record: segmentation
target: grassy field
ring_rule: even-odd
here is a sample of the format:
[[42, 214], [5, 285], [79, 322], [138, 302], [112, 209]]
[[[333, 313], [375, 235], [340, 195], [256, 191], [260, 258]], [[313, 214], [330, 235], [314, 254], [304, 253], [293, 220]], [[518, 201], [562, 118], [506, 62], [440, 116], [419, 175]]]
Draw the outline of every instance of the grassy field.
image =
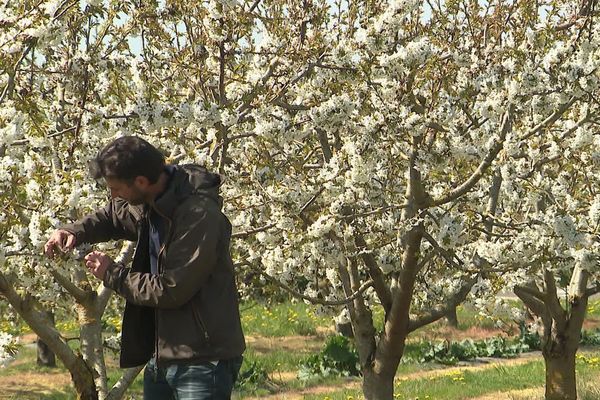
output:
[[[311, 376], [298, 379], [299, 366], [322, 350], [328, 338], [334, 334], [330, 317], [318, 316], [312, 308], [302, 303], [287, 303], [270, 306], [254, 303], [247, 303], [242, 306], [242, 320], [247, 337], [248, 347], [242, 369], [243, 383], [236, 391], [236, 399], [269, 398], [273, 399], [356, 400], [362, 398], [360, 388], [361, 381], [359, 377]], [[396, 376], [395, 399], [441, 399], [448, 400], [468, 399], [491, 400], [506, 398], [518, 400], [542, 398], [544, 378], [543, 362], [539, 354], [531, 353], [515, 358], [462, 363], [458, 366], [447, 366], [436, 363], [402, 362]], [[68, 373], [62, 366], [53, 369], [37, 367], [35, 360], [35, 346], [24, 344], [15, 360], [5, 368], [0, 369], [0, 399], [50, 399], [63, 400], [75, 398]], [[408, 354], [412, 345], [431, 339], [461, 340], [465, 338], [481, 339], [502, 334], [496, 327], [494, 321], [482, 318], [470, 307], [462, 307], [458, 310], [459, 328], [452, 328], [440, 322], [417, 332], [409, 338]], [[600, 367], [600, 348], [587, 348], [581, 350], [577, 365], [580, 388], [581, 399], [600, 399]], [[588, 327], [597, 326], [600, 315], [600, 301], [590, 303]], [[140, 375], [128, 392], [128, 399], [140, 399], [142, 391]], [[116, 360], [108, 356], [112, 383], [117, 379]], [[380, 312], [375, 312], [376, 323], [381, 326], [383, 317]], [[31, 342], [33, 335], [27, 335], [23, 340]]]

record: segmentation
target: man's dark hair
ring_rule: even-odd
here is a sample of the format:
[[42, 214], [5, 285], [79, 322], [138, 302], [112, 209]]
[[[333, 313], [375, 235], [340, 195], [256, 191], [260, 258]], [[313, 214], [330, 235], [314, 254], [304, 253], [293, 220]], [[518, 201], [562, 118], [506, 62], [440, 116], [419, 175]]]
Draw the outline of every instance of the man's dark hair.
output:
[[115, 140], [104, 147], [98, 154], [89, 164], [90, 173], [94, 179], [98, 180], [102, 178], [117, 179], [132, 183], [137, 176], [143, 176], [147, 178], [150, 183], [156, 183], [165, 166], [165, 157], [158, 149], [145, 140], [134, 136], [125, 136]]

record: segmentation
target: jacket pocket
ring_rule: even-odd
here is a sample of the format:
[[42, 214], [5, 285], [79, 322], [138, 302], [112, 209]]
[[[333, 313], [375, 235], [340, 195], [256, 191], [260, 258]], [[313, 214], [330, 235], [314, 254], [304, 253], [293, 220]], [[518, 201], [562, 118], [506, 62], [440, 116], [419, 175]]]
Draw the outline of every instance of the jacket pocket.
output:
[[191, 302], [177, 309], [159, 309], [157, 314], [158, 318], [158, 352], [160, 361], [174, 361], [208, 357], [210, 356], [211, 351], [208, 334], [204, 322], [194, 304]]
[[191, 302], [191, 307], [197, 326], [198, 324], [200, 334], [202, 338], [206, 343], [208, 346], [210, 343], [210, 338], [199, 309], [195, 302]]

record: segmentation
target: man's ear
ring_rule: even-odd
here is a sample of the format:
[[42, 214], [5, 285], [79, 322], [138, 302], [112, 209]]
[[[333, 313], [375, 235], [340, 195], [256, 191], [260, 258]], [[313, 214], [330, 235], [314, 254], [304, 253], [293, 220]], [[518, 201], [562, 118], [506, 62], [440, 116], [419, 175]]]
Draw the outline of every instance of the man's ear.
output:
[[147, 188], [150, 184], [150, 183], [147, 177], [143, 176], [136, 176], [134, 179], [134, 184], [139, 188]]

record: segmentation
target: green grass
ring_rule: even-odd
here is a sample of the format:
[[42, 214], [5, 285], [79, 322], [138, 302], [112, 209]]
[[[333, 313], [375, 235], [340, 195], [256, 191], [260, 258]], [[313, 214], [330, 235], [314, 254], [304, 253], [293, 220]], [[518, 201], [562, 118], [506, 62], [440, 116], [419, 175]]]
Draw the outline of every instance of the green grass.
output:
[[433, 379], [422, 379], [403, 382], [396, 386], [396, 397], [400, 399], [408, 399], [420, 396], [436, 399], [443, 398], [449, 400], [457, 400], [493, 392], [528, 388], [543, 385], [544, 381], [544, 367], [542, 362], [532, 362], [526, 364], [513, 367], [498, 366], [494, 368], [478, 372], [464, 371], [455, 372]]
[[258, 362], [265, 366], [265, 369], [270, 373], [278, 371], [296, 371], [303, 362], [307, 359], [311, 352], [303, 351], [297, 351], [293, 352], [280, 349], [275, 349], [267, 353], [258, 353], [252, 348], [248, 348], [244, 355], [244, 363]]
[[317, 334], [317, 327], [333, 327], [332, 318], [327, 316], [318, 316], [315, 312], [313, 307], [301, 302], [292, 303], [288, 302], [284, 303], [270, 305], [252, 302], [247, 302], [241, 305], [241, 318], [245, 334], [250, 335], [271, 336], [276, 337], [296, 335], [308, 336]]
[[600, 319], [600, 299], [598, 300], [590, 300], [588, 304], [587, 313], [586, 318], [591, 318]]
[[[496, 392], [503, 392], [544, 386], [545, 372], [543, 360], [539, 359], [524, 364], [496, 366], [492, 368], [476, 371], [463, 370], [459, 371], [453, 370], [442, 376], [426, 377], [398, 382], [395, 386], [394, 399], [403, 400], [429, 399], [462, 400]], [[598, 399], [589, 395], [600, 392], [600, 386], [590, 382], [597, 382], [600, 375], [600, 353], [585, 353], [586, 360], [578, 359], [577, 366], [578, 381], [580, 385], [581, 398]], [[357, 400], [363, 398], [361, 390], [354, 389], [337, 391], [326, 395], [314, 395], [306, 396], [305, 399], [316, 400], [345, 400], [352, 399]]]
[[[0, 377], [17, 375], [29, 373], [42, 374], [49, 376], [68, 373], [68, 371], [59, 359], [56, 360], [57, 366], [53, 368], [49, 367], [38, 366], [36, 360], [36, 347], [22, 346], [16, 358], [19, 361], [6, 368], [0, 368]], [[33, 390], [26, 393], [22, 392], [17, 392], [11, 397], [7, 399], [23, 400], [43, 399], [68, 400], [75, 399], [76, 395], [72, 385], [67, 385], [61, 388], [54, 388], [49, 392], [47, 388], [43, 393]], [[128, 390], [128, 396], [135, 396], [135, 398], [141, 398], [143, 389], [142, 374], [140, 373], [132, 384]], [[108, 369], [109, 385], [114, 384], [120, 377], [123, 372], [115, 366], [117, 361], [111, 358], [107, 354], [107, 363], [111, 363], [113, 367]], [[3, 400], [5, 397], [0, 396]]]

